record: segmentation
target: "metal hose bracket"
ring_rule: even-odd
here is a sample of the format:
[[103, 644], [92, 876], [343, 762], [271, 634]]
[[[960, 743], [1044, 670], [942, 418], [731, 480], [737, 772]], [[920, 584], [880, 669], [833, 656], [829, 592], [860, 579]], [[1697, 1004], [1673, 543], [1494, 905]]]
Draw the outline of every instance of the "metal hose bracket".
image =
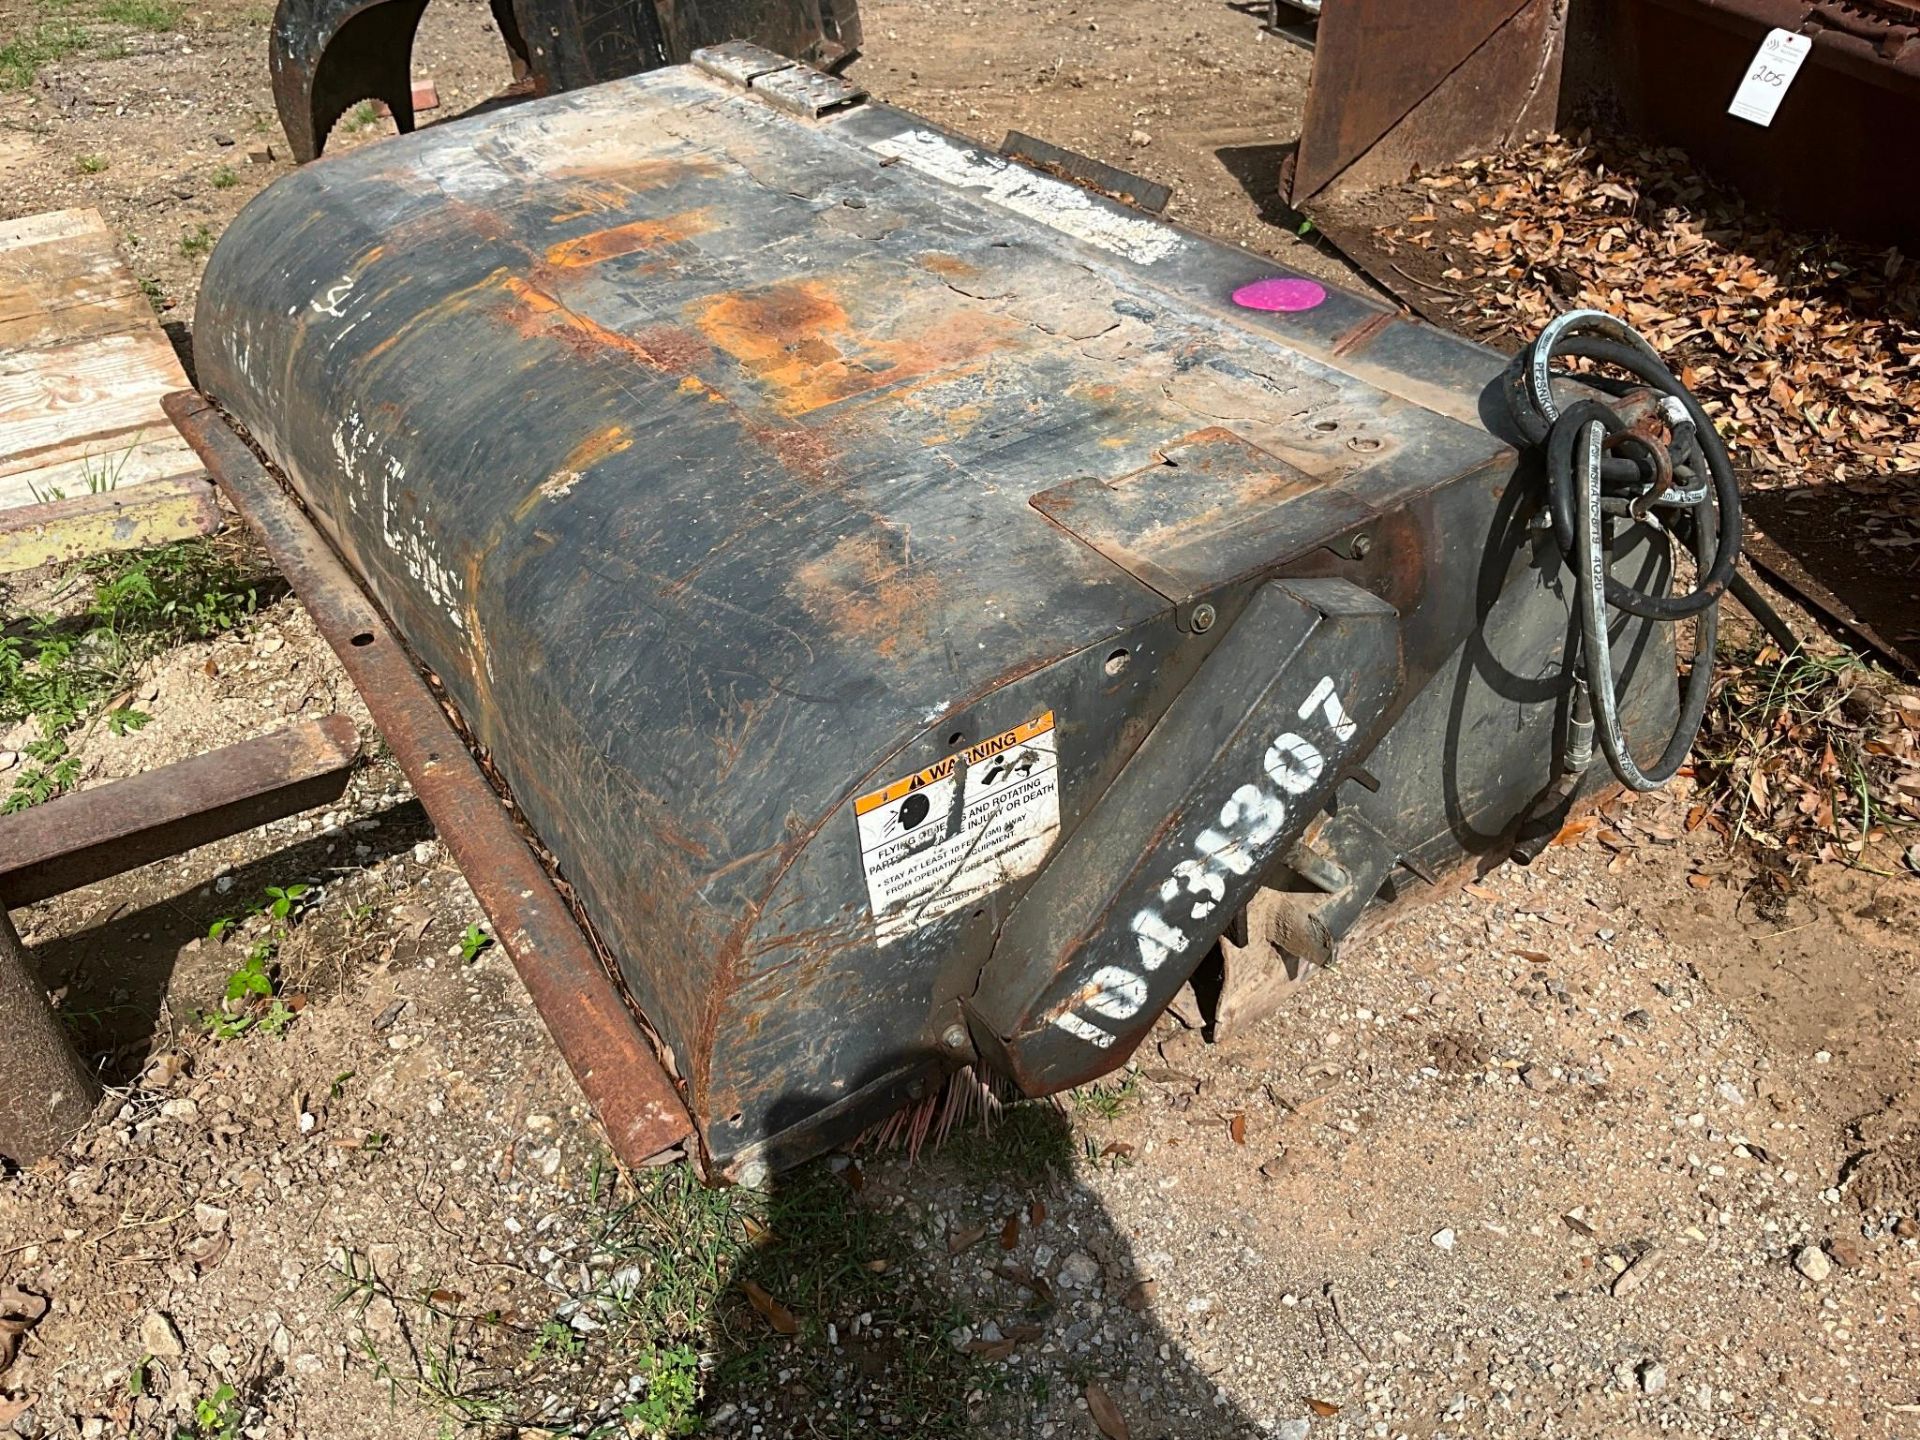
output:
[[[1598, 310], [1575, 310], [1557, 317], [1517, 356], [1505, 380], [1505, 392], [1517, 429], [1546, 459], [1548, 508], [1558, 544], [1571, 572], [1579, 631], [1578, 654], [1569, 658], [1585, 687], [1600, 748], [1621, 784], [1642, 792], [1669, 782], [1683, 764], [1704, 718], [1717, 643], [1719, 601], [1733, 579], [1742, 539], [1740, 496], [1728, 453], [1710, 417], [1647, 341], [1622, 320]], [[1623, 734], [1607, 624], [1612, 610], [1663, 623], [1695, 619], [1695, 644], [1678, 720], [1657, 762], [1643, 770]], [[1697, 584], [1686, 594], [1644, 592], [1614, 577], [1610, 560], [1614, 527], [1620, 518], [1649, 525], [1686, 544], [1696, 562]], [[1575, 396], [1555, 392], [1556, 381], [1569, 390], [1584, 379], [1554, 368], [1561, 357], [1587, 358], [1623, 371], [1659, 397], [1649, 417], [1631, 426], [1608, 401], [1618, 396], [1583, 385]]]

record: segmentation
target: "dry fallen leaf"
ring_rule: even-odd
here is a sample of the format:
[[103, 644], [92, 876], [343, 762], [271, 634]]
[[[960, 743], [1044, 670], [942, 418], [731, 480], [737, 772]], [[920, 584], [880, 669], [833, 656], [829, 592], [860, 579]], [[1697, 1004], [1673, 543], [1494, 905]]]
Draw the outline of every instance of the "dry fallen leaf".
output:
[[757, 1248], [765, 1246], [773, 1239], [773, 1233], [769, 1227], [751, 1215], [743, 1214], [741, 1218], [749, 1244]]
[[1125, 1159], [1134, 1153], [1135, 1147], [1131, 1142], [1115, 1141], [1106, 1145], [1100, 1153], [1101, 1158], [1116, 1157]]
[[16, 1357], [23, 1336], [42, 1320], [50, 1308], [50, 1301], [45, 1297], [11, 1284], [0, 1292], [0, 1372], [8, 1368]]
[[1018, 1243], [1021, 1227], [1019, 1214], [1009, 1215], [1001, 1229], [999, 1237], [1001, 1248], [1005, 1250], [1012, 1250]]
[[1231, 1138], [1235, 1144], [1244, 1146], [1246, 1142], [1247, 1124], [1245, 1112], [1234, 1113], [1227, 1124]]
[[1576, 844], [1599, 825], [1600, 820], [1597, 815], [1589, 814], [1569, 820], [1556, 835], [1553, 842], [1555, 845], [1568, 846]]
[[1712, 877], [1698, 873], [1692, 873], [1687, 876], [1687, 882], [1689, 886], [1697, 890], [1704, 890], [1710, 888], [1712, 884]]
[[1042, 1201], [1034, 1200], [1030, 1205], [1028, 1211], [1028, 1226], [1037, 1226], [1043, 1223], [1047, 1216], [1047, 1208]]
[[950, 1254], [958, 1254], [975, 1244], [987, 1234], [989, 1227], [982, 1225], [972, 1225], [949, 1231], [947, 1247]]
[[224, 1229], [185, 1245], [182, 1252], [193, 1264], [197, 1273], [204, 1274], [215, 1268], [224, 1258], [231, 1246], [232, 1241]]
[[774, 1298], [758, 1283], [750, 1279], [743, 1279], [741, 1284], [754, 1308], [762, 1314], [777, 1333], [787, 1336], [797, 1335], [799, 1329], [798, 1320], [789, 1308]]
[[967, 1352], [989, 1361], [998, 1361], [1007, 1358], [1015, 1348], [1015, 1342], [1009, 1339], [1003, 1338], [997, 1341], [973, 1340], [969, 1341], [965, 1348]]
[[1130, 1440], [1130, 1430], [1124, 1417], [1115, 1403], [1103, 1388], [1096, 1382], [1088, 1382], [1084, 1392], [1090, 1414], [1103, 1435], [1110, 1440]]
[[1342, 1407], [1338, 1404], [1302, 1395], [1301, 1400], [1315, 1416], [1322, 1418], [1328, 1418], [1340, 1413]]

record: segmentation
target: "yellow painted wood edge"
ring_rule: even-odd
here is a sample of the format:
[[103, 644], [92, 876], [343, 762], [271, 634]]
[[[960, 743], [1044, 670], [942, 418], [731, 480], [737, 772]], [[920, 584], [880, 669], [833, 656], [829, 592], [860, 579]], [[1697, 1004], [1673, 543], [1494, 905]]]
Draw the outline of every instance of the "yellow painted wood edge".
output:
[[223, 521], [211, 480], [203, 474], [150, 481], [125, 491], [75, 497], [70, 499], [0, 511], [0, 574], [78, 559], [110, 551], [146, 548], [213, 533]]

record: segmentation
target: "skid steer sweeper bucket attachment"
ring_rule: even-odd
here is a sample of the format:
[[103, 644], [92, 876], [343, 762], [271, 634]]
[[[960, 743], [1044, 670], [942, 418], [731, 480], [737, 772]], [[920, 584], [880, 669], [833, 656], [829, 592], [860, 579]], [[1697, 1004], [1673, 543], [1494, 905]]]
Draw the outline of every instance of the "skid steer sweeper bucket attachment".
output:
[[[1633, 455], [1669, 433], [1647, 396], [1534, 403], [1497, 355], [982, 150], [819, 73], [732, 45], [681, 66], [461, 121], [339, 156], [270, 186], [227, 230], [208, 268], [194, 337], [201, 385], [276, 466], [446, 695], [597, 929], [627, 989], [670, 1055], [711, 1174], [748, 1179], [852, 1137], [968, 1065], [1038, 1096], [1119, 1066], [1235, 920], [1236, 966], [1262, 952], [1324, 965], [1362, 910], [1476, 856], [1501, 857], [1612, 781], [1592, 742], [1603, 719], [1649, 768], [1679, 709], [1670, 626], [1613, 609], [1598, 649], [1556, 520], [1569, 513], [1593, 580], [1664, 594], [1674, 526], [1619, 489]], [[1666, 481], [1682, 489], [1701, 464], [1675, 411]], [[1598, 342], [1579, 326], [1556, 331], [1546, 359]], [[1549, 423], [1593, 452], [1538, 441]]]

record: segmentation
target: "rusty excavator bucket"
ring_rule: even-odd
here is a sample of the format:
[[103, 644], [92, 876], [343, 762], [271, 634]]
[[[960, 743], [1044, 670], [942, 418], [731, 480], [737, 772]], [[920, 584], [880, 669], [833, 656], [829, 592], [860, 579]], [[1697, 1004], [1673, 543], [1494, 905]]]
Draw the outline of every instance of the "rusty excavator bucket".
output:
[[[618, 0], [602, 6], [577, 0], [489, 0], [518, 81], [535, 95], [557, 93], [686, 60], [695, 48], [743, 38], [821, 64], [836, 64], [858, 51], [860, 34], [856, 0]], [[269, 67], [276, 107], [295, 160], [303, 164], [319, 156], [337, 120], [361, 100], [383, 101], [403, 134], [415, 128], [411, 64], [413, 39], [428, 0], [279, 0], [270, 34]]]
[[[1562, 317], [1519, 363], [872, 102], [845, 80], [732, 43], [678, 66], [488, 112], [341, 154], [271, 185], [228, 227], [208, 265], [193, 338], [202, 389], [275, 468], [444, 696], [566, 884], [673, 1073], [708, 1175], [749, 1181], [858, 1135], [957, 1077], [1044, 1096], [1119, 1067], [1196, 973], [1225, 965], [1221, 1021], [1247, 1024], [1338, 948], [1364, 913], [1466, 866], [1537, 854], [1570, 815], [1620, 784], [1651, 789], [1683, 763], [1712, 675], [1715, 609], [1740, 543], [1731, 467], [1703, 412], [1626, 326], [1591, 311]], [[245, 447], [194, 433], [217, 473]], [[1569, 354], [1604, 362], [1586, 388], [1561, 373]], [[1678, 619], [1693, 635], [1684, 692], [1672, 644]], [[1675, 542], [1691, 551], [1686, 593], [1676, 594]], [[346, 644], [392, 653], [375, 625]]]
[[[1282, 189], [1292, 206], [1318, 218], [1341, 198], [1404, 180], [1410, 172], [1500, 150], [1532, 133], [1584, 124], [1680, 147], [1704, 170], [1801, 228], [1837, 230], [1863, 239], [1912, 246], [1920, 235], [1920, 175], [1910, 137], [1920, 135], [1920, 0], [1460, 0], [1440, 6], [1417, 0], [1326, 0], [1318, 20], [1313, 73], [1299, 145], [1283, 170]], [[1763, 60], [1762, 47], [1777, 30], [1809, 41], [1805, 62], [1786, 84], [1768, 125], [1728, 111], [1744, 80], [1758, 69], [1777, 87], [1782, 74]], [[1338, 211], [1322, 227], [1342, 240]]]

